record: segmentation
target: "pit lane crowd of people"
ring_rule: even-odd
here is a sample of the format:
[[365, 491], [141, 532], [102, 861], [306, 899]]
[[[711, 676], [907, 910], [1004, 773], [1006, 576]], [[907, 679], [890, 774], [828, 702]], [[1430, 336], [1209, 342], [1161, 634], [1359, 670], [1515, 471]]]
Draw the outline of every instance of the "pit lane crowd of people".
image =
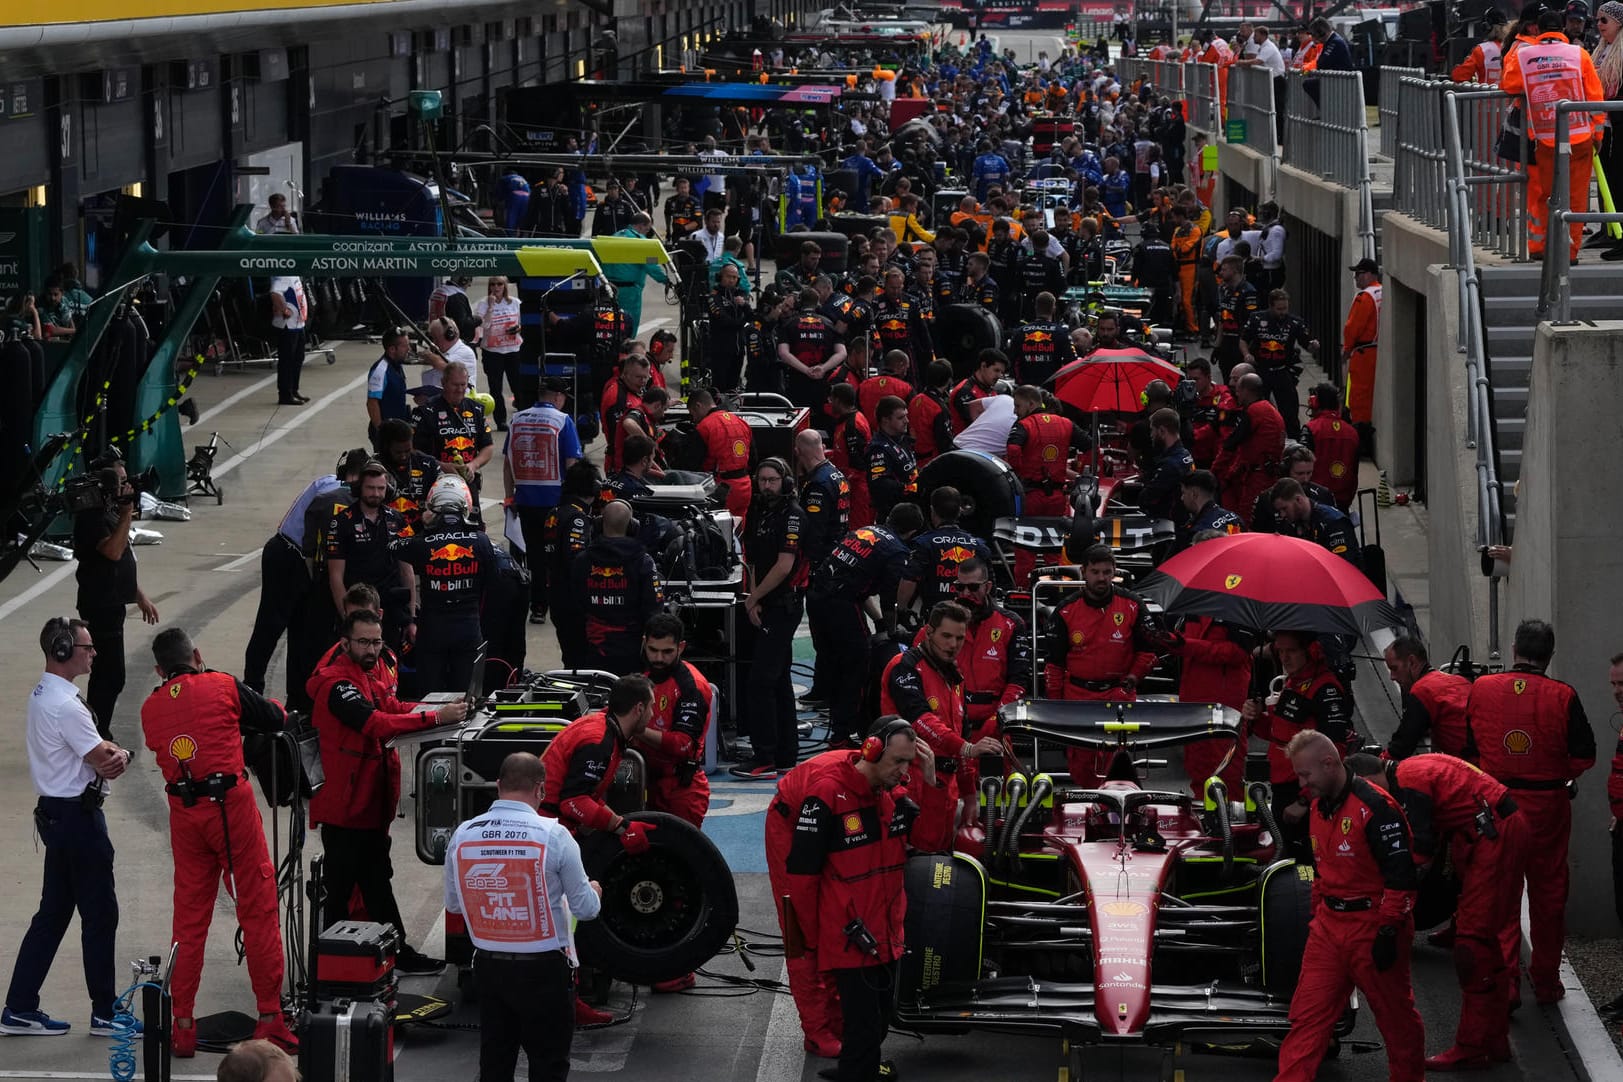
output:
[[[1312, 1079], [1354, 983], [1364, 992], [1386, 1040], [1393, 1079], [1508, 1060], [1508, 1018], [1521, 999], [1519, 901], [1525, 881], [1533, 914], [1531, 986], [1539, 1003], [1558, 1000], [1572, 781], [1595, 764], [1594, 735], [1572, 688], [1547, 676], [1555, 632], [1535, 619], [1517, 629], [1513, 669], [1470, 681], [1434, 670], [1418, 640], [1400, 637], [1385, 654], [1404, 695], [1402, 724], [1381, 757], [1360, 754], [1344, 650], [1293, 629], [1246, 629], [1199, 617], [1172, 628], [1120, 582], [1114, 551], [1083, 530], [1060, 555], [1081, 570], [1081, 588], [1034, 628], [997, 598], [1001, 582], [1028, 583], [1037, 554], [1006, 561], [962, 523], [964, 495], [949, 485], [919, 496], [918, 469], [955, 448], [1002, 456], [1023, 482], [1028, 514], [1066, 515], [1090, 439], [1084, 419], [1043, 385], [1069, 361], [1151, 338], [1143, 318], [1108, 311], [1073, 329], [1060, 303], [1068, 284], [1101, 273], [1108, 238], [1137, 231], [1134, 274], [1155, 296], [1147, 317], [1213, 349], [1185, 363], [1186, 381], [1148, 385], [1140, 410], [1111, 417], [1105, 441], [1144, 478], [1142, 509], [1178, 524], [1174, 550], [1246, 530], [1297, 534], [1356, 564], [1361, 552], [1349, 517], [1375, 362], [1373, 320], [1344, 331], [1353, 402], [1321, 383], [1301, 417], [1293, 350], [1319, 344], [1288, 308], [1276, 208], [1236, 209], [1214, 233], [1201, 175], [1163, 171], [1159, 146], [1184, 143], [1177, 118], [1146, 89], [1128, 93], [1083, 54], [1022, 74], [979, 47], [932, 70], [959, 108], [953, 129], [973, 189], [947, 223], [926, 223], [918, 194], [933, 174], [855, 140], [892, 226], [854, 240], [847, 274], [828, 273], [811, 243], [763, 289], [742, 273], [745, 236], [724, 237], [715, 251], [702, 384], [686, 397], [704, 469], [737, 519], [746, 572], [738, 656], [749, 660], [733, 775], [778, 783], [764, 838], [786, 940], [802, 945], [787, 967], [808, 1053], [838, 1060], [829, 1077], [858, 1082], [895, 1075], [882, 1057], [891, 977], [904, 945], [900, 870], [906, 851], [949, 849], [983, 771], [1004, 769], [997, 708], [1022, 697], [1130, 701], [1163, 659], [1177, 659], [1179, 695], [1232, 706], [1266, 744], [1284, 851], [1318, 864], [1313, 924], [1279, 1077]], [[551, 623], [564, 665], [616, 674], [604, 708], [570, 725], [539, 758], [517, 754], [502, 765], [497, 804], [452, 839], [445, 895], [479, 949], [482, 1079], [510, 1078], [521, 1047], [534, 1077], [565, 1078], [573, 1026], [608, 1020], [571, 990], [562, 898], [579, 920], [598, 911], [573, 835], [607, 830], [633, 855], [654, 844], [654, 828], [619, 816], [604, 800], [624, 750], [648, 761], [648, 805], [699, 826], [710, 806], [704, 749], [715, 688], [693, 663], [631, 503], [664, 473], [671, 335], [640, 336], [627, 293], [575, 317], [548, 317], [607, 378], [596, 401], [603, 470], [569, 411], [570, 384], [513, 369], [507, 389], [494, 377], [519, 337], [506, 283], [494, 278], [476, 311], [458, 281], [437, 291], [434, 380], [411, 409], [401, 368], [411, 349], [403, 331], [387, 334], [366, 395], [367, 440], [302, 491], [263, 550], [260, 605], [241, 680], [210, 670], [185, 629], [166, 628], [152, 648], [160, 684], [142, 706], [142, 737], [164, 773], [175, 859], [174, 1052], [192, 1056], [202, 949], [222, 873], [235, 895], [263, 1041], [296, 1049], [278, 998], [283, 976], [274, 880], [235, 872], [269, 865], [240, 735], [281, 729], [287, 710], [312, 716], [328, 781], [309, 808], [328, 859], [324, 923], [343, 918], [357, 892], [369, 917], [397, 929], [402, 973], [435, 973], [443, 964], [414, 950], [391, 887], [390, 834], [402, 783], [392, 737], [466, 718], [465, 702], [421, 706], [425, 693], [501, 684], [522, 670], [531, 629]], [[83, 915], [93, 1034], [135, 1026], [114, 1011], [112, 858], [101, 802], [130, 759], [105, 728], [125, 676], [119, 619], [52, 620], [40, 633], [47, 671], [29, 705], [29, 747], [47, 856], [42, 909], [20, 948], [0, 1032], [52, 1036], [70, 1028], [41, 1009], [38, 991], [75, 905]], [[1428, 1060], [1409, 981], [1416, 871], [1449, 851], [1465, 882], [1448, 944], [1460, 975], [1462, 1007], [1454, 1043]], [[492, 826], [546, 848], [549, 872], [534, 905], [561, 918], [521, 945], [466, 904], [479, 830]], [[1055, 213], [1022, 204], [1016, 167], [999, 151], [1037, 102], [1074, 109], [1085, 131], [1061, 148], [1078, 199]], [[82, 604], [128, 599], [156, 624], [127, 550], [128, 480], [111, 462], [121, 499], [79, 523]], [[780, 391], [811, 412], [789, 459], [754, 454], [751, 427], [726, 406], [735, 388]], [[931, 327], [941, 304], [971, 304], [1007, 317], [1008, 337], [955, 371]], [[499, 456], [510, 547], [493, 544], [480, 475]], [[817, 654], [814, 681], [798, 701], [791, 678], [794, 638], [804, 621]], [[828, 748], [802, 761], [800, 713], [827, 710]], [[495, 416], [471, 396], [473, 341], [483, 343]], [[1221, 771], [1235, 792], [1243, 766], [1194, 747], [1191, 775]], [[284, 702], [265, 698], [269, 661], [287, 635]], [[1353, 267], [1368, 308], [1379, 302], [1377, 267]], [[1252, 673], [1270, 666], [1285, 678], [1278, 697], [1258, 693]], [[726, 207], [696, 213], [698, 233], [725, 231]], [[677, 181], [673, 221], [698, 208], [685, 177]], [[1074, 754], [1073, 784], [1099, 780], [1095, 758]], [[1611, 672], [1623, 706], [1623, 654]], [[88, 705], [72, 682], [91, 675]]]

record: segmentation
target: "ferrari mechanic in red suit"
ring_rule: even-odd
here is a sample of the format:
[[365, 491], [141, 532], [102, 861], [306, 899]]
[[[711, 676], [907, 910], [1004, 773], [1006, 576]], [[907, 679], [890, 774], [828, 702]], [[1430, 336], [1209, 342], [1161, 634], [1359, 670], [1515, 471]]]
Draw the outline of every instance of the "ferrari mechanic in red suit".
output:
[[177, 946], [171, 982], [174, 1024], [171, 1050], [182, 1059], [195, 1056], [197, 1041], [194, 1013], [206, 942], [222, 875], [233, 898], [259, 1017], [254, 1034], [292, 1052], [298, 1044], [283, 1019], [280, 997], [284, 968], [277, 904], [276, 875], [244, 761], [241, 736], [250, 731], [273, 733], [284, 727], [284, 711], [225, 673], [209, 671], [184, 629], [170, 628], [158, 633], [152, 648], [161, 684], [141, 706], [142, 735], [165, 779], [174, 863], [172, 940]]
[[969, 613], [955, 602], [938, 602], [927, 615], [923, 642], [904, 651], [889, 662], [881, 680], [881, 713], [898, 716], [912, 726], [920, 741], [928, 744], [934, 754], [934, 768], [952, 803], [960, 796], [973, 800], [973, 789], [964, 789], [957, 774], [973, 755], [995, 753], [1001, 746], [991, 738], [976, 744], [969, 741], [964, 698], [964, 680], [956, 665], [968, 627]]
[[[765, 852], [770, 884], [781, 932], [787, 937], [793, 907], [785, 908], [783, 901], [790, 891], [786, 864], [800, 806], [816, 778], [824, 771], [846, 765], [853, 754], [850, 750], [831, 750], [812, 757], [782, 775], [765, 819]], [[818, 1057], [832, 1059], [839, 1058], [842, 1021], [837, 989], [831, 975], [819, 970], [815, 952], [806, 952], [786, 959], [788, 985], [802, 1024], [804, 1050]]]
[[[1251, 632], [1206, 616], [1187, 618], [1180, 632], [1172, 637], [1170, 650], [1181, 658], [1178, 698], [1184, 702], [1214, 703], [1242, 711], [1250, 690], [1253, 669], [1252, 654], [1256, 642]], [[1206, 779], [1220, 775], [1232, 800], [1242, 798], [1246, 750], [1244, 739], [1247, 728], [1242, 718], [1240, 743], [1229, 739], [1200, 740], [1185, 746], [1185, 767], [1195, 796], [1203, 796]]]
[[1306, 730], [1293, 737], [1286, 750], [1302, 792], [1314, 801], [1307, 814], [1315, 874], [1312, 889], [1312, 914], [1297, 986], [1290, 1005], [1290, 1028], [1280, 1046], [1276, 1082], [1313, 1082], [1354, 987], [1364, 994], [1386, 1046], [1390, 1082], [1420, 1082], [1425, 1076], [1423, 1023], [1414, 1003], [1410, 966], [1414, 902], [1418, 880], [1408, 823], [1394, 798], [1348, 771], [1336, 746], [1323, 732]]
[[[1571, 783], [1596, 763], [1596, 742], [1581, 702], [1574, 688], [1545, 674], [1556, 647], [1553, 627], [1541, 620], [1523, 620], [1516, 629], [1511, 670], [1481, 677], [1472, 684], [1466, 706], [1465, 756], [1506, 786], [1527, 818], [1532, 843], [1526, 868], [1532, 951], [1528, 972], [1539, 1004], [1553, 1003], [1565, 995], [1558, 974], [1565, 933], [1565, 912], [1570, 882], [1568, 856], [1571, 827]], [[1507, 925], [1502, 938], [1507, 965], [1513, 974], [1511, 1000], [1519, 1003], [1520, 921]]]
[[1509, 1060], [1509, 971], [1501, 948], [1501, 933], [1508, 923], [1519, 923], [1521, 887], [1529, 842], [1525, 819], [1506, 787], [1469, 763], [1446, 754], [1422, 754], [1391, 763], [1363, 752], [1347, 758], [1349, 769], [1397, 799], [1409, 822], [1417, 859], [1428, 863], [1448, 851], [1462, 881], [1455, 919], [1453, 956], [1462, 996], [1459, 1022], [1453, 1047], [1426, 1060], [1427, 1070], [1476, 1070]]
[[816, 774], [803, 791], [785, 864], [791, 913], [821, 974], [832, 979], [839, 993], [842, 1022], [837, 1078], [867, 1081], [883, 1077], [880, 1058], [891, 1015], [896, 964], [903, 952], [906, 899], [902, 878], [909, 847], [933, 852], [950, 849], [953, 814], [952, 796], [934, 773], [934, 753], [905, 721], [890, 715], [880, 719], [857, 752], [843, 752], [843, 760]]
[[369, 610], [354, 610], [343, 617], [341, 642], [327, 653], [307, 682], [326, 782], [310, 801], [310, 821], [321, 828], [327, 892], [322, 927], [344, 919], [357, 886], [371, 920], [394, 925], [402, 943], [395, 962], [400, 973], [435, 973], [444, 965], [408, 947], [403, 920], [393, 893], [390, 832], [402, 790], [399, 754], [386, 743], [396, 736], [465, 719], [467, 705], [461, 700], [434, 709], [398, 701], [394, 669], [386, 662], [380, 615]]
[[[1117, 702], [1136, 701], [1138, 683], [1151, 672], [1164, 637], [1156, 621], [1139, 599], [1115, 584], [1114, 552], [1108, 545], [1096, 544], [1084, 551], [1081, 562], [1084, 578], [1083, 591], [1051, 614], [1043, 633], [1044, 691], [1047, 698]], [[1095, 785], [1113, 753], [1070, 748], [1065, 752], [1074, 785]]]
[[679, 617], [663, 612], [650, 618], [644, 629], [645, 672], [654, 688], [654, 710], [646, 728], [635, 739], [647, 765], [647, 792], [649, 808], [675, 815], [700, 828], [709, 806], [710, 787], [704, 770], [705, 744], [714, 692], [706, 677], [681, 657], [686, 645], [684, 627]]
[[[652, 824], [628, 822], [604, 802], [627, 746], [640, 739], [655, 711], [654, 685], [647, 676], [633, 674], [619, 677], [611, 687], [605, 709], [577, 718], [548, 744], [541, 758], [545, 769], [545, 784], [539, 814], [559, 820], [575, 836], [583, 829], [613, 832], [626, 852], [635, 855], [649, 851], [649, 836], [656, 828]], [[606, 1024], [613, 1021], [613, 1014], [596, 1009], [577, 995], [575, 1011], [576, 1026]]]
[[[977, 750], [960, 763], [957, 785], [969, 812], [978, 798], [978, 778], [985, 769], [1006, 773], [1001, 753], [995, 758], [981, 751], [991, 742], [1001, 745], [1002, 736], [997, 710], [1024, 697], [1033, 681], [1032, 641], [1025, 621], [1012, 611], [997, 604], [992, 592], [990, 565], [977, 556], [958, 564], [954, 598], [970, 616], [964, 639], [955, 662], [964, 679], [965, 713], [968, 731], [965, 739]], [[922, 646], [928, 631], [921, 628], [914, 645]]]

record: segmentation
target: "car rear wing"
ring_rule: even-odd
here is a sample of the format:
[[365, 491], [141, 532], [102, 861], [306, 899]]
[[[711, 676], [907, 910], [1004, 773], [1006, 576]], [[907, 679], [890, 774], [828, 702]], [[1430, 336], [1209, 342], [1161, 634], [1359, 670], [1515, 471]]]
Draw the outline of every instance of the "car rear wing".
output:
[[1240, 712], [1220, 704], [1179, 701], [1175, 699], [1146, 699], [1133, 702], [1115, 702], [1041, 699], [1019, 701], [1002, 707], [999, 713], [1005, 735], [1026, 735], [1072, 747], [1106, 750], [1131, 744], [1137, 748], [1171, 747], [1213, 737], [1238, 740], [1242, 731]]

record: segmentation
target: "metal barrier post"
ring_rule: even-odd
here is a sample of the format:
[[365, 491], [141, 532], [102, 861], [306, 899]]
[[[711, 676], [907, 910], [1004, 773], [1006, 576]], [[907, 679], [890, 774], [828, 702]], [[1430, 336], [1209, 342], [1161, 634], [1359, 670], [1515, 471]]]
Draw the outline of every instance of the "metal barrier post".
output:
[[1403, 121], [1403, 115], [1400, 104], [1403, 99], [1403, 80], [1410, 78], [1422, 78], [1425, 74], [1424, 69], [1392, 66], [1383, 66], [1380, 71], [1378, 112], [1380, 132], [1379, 149], [1382, 156], [1395, 159], [1399, 134]]

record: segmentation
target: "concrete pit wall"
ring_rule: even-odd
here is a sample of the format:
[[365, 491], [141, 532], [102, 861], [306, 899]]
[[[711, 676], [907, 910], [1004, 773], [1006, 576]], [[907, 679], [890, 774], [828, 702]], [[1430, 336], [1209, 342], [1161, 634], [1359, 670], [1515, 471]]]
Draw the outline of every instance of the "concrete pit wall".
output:
[[[1388, 213], [1381, 222], [1385, 293], [1392, 303], [1383, 303], [1374, 406], [1378, 460], [1394, 485], [1409, 486], [1415, 477], [1417, 456], [1424, 454], [1427, 496], [1429, 591], [1429, 645], [1434, 655], [1446, 656], [1465, 643], [1479, 661], [1488, 657], [1489, 626], [1488, 580], [1482, 575], [1477, 550], [1478, 508], [1475, 449], [1467, 446], [1467, 377], [1463, 353], [1457, 352], [1458, 278], [1448, 266], [1446, 236], [1401, 215]], [[1426, 338], [1422, 347], [1412, 330], [1421, 306], [1426, 314]], [[1424, 381], [1426, 417], [1418, 416], [1414, 388]]]
[[[1504, 615], [1507, 661], [1513, 628], [1521, 618], [1545, 618], [1556, 628], [1557, 646], [1550, 674], [1576, 687], [1597, 738], [1598, 765], [1580, 779], [1573, 815], [1574, 831], [1598, 835], [1609, 819], [1606, 791], [1607, 766], [1615, 747], [1614, 707], [1608, 681], [1609, 658], [1623, 649], [1623, 627], [1619, 627], [1614, 584], [1623, 579], [1623, 505], [1616, 499], [1615, 468], [1616, 448], [1623, 443], [1623, 416], [1616, 407], [1623, 398], [1623, 321], [1600, 321], [1565, 326], [1539, 325], [1536, 336], [1524, 443], [1523, 484], [1517, 502], [1517, 529]], [[1610, 865], [1603, 845], [1573, 846], [1568, 934], [1607, 937], [1616, 933]]]
[[1276, 160], [1242, 144], [1232, 144], [1222, 141], [1219, 135], [1211, 135], [1217, 142], [1219, 150], [1219, 180], [1214, 196], [1214, 228], [1221, 228], [1225, 211], [1237, 202], [1231, 193], [1236, 186], [1254, 194], [1259, 203], [1274, 198], [1277, 167]]

